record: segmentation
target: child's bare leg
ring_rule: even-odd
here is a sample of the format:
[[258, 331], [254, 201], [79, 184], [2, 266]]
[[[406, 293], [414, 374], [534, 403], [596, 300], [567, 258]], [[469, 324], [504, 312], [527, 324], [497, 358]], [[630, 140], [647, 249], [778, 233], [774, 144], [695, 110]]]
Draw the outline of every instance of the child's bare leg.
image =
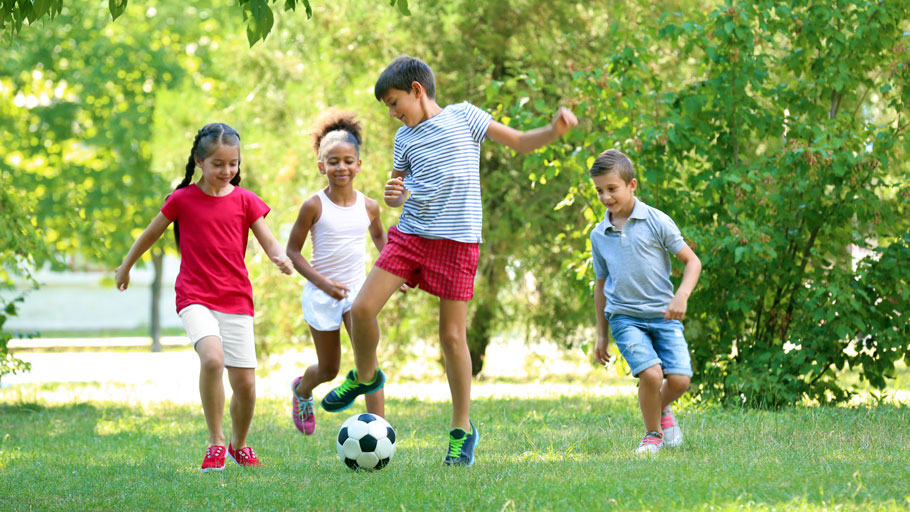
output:
[[204, 413], [209, 434], [209, 445], [226, 445], [223, 430], [223, 417], [225, 396], [223, 384], [223, 373], [224, 367], [222, 343], [219, 337], [213, 336], [207, 336], [198, 341], [194, 347], [200, 359], [199, 389]]
[[[385, 418], [384, 403], [384, 390], [380, 388], [380, 390], [365, 396], [366, 407], [368, 412], [379, 416]], [[343, 321], [350, 338], [354, 338], [352, 336], [353, 329], [351, 312], [349, 311], [343, 315]], [[337, 364], [336, 366], [336, 374], [337, 372]]]
[[660, 417], [662, 406], [661, 387], [663, 383], [663, 373], [659, 364], [650, 367], [642, 371], [638, 374], [639, 382], [639, 400], [645, 426], [647, 431], [662, 432], [660, 425]]
[[662, 409], [673, 403], [681, 396], [685, 393], [689, 386], [690, 382], [690, 377], [686, 375], [674, 374], [668, 374], [664, 383], [661, 389], [661, 409]]
[[468, 302], [445, 299], [440, 299], [439, 337], [444, 351], [446, 363], [446, 372], [452, 397], [453, 411], [451, 428], [459, 428], [467, 432], [471, 430], [469, 419], [471, 390], [472, 368], [470, 353], [468, 349], [466, 335], [466, 321]]
[[308, 367], [305, 371], [301, 380], [296, 387], [296, 394], [302, 398], [311, 398], [313, 394], [313, 389], [320, 384], [330, 381], [336, 377], [339, 371], [341, 351], [339, 330], [331, 331], [321, 331], [310, 328], [317, 354], [317, 363]]
[[377, 350], [380, 335], [377, 317], [382, 308], [391, 296], [407, 280], [375, 266], [368, 275], [351, 309], [352, 325], [352, 344], [357, 372], [357, 381], [362, 382], [369, 382], [373, 380], [378, 365]]
[[233, 393], [230, 406], [232, 429], [231, 443], [236, 451], [246, 446], [246, 440], [253, 417], [256, 399], [255, 380], [255, 369], [249, 368], [228, 367], [228, 375]]

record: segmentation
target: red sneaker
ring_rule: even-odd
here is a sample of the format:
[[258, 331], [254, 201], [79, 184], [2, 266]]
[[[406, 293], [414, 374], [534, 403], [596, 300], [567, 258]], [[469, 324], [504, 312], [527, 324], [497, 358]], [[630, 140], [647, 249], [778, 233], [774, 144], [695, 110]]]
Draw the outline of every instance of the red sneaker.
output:
[[209, 447], [208, 446], [204, 460], [201, 467], [202, 472], [217, 471], [223, 470], [225, 466], [225, 458], [226, 450], [224, 446], [214, 445]]
[[230, 443], [227, 452], [228, 456], [236, 463], [241, 466], [247, 467], [262, 466], [262, 464], [251, 447], [247, 446], [239, 450], [234, 450]]

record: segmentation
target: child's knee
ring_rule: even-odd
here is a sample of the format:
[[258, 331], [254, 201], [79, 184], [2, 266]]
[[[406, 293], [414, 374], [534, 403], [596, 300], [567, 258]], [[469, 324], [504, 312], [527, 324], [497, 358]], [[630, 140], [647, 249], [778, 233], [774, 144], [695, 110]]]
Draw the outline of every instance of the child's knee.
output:
[[667, 376], [668, 385], [672, 387], [675, 390], [682, 392], [686, 391], [690, 385], [691, 379], [688, 375], [671, 374]]
[[652, 387], [659, 387], [662, 385], [664, 376], [660, 365], [654, 365], [640, 372], [638, 376], [640, 383]]
[[223, 372], [224, 368], [224, 360], [222, 354], [211, 353], [204, 355], [200, 355], [200, 362], [201, 370], [205, 372]]
[[338, 364], [333, 365], [320, 362], [318, 368], [316, 375], [317, 379], [321, 383], [330, 381], [336, 378], [338, 374], [340, 369]]

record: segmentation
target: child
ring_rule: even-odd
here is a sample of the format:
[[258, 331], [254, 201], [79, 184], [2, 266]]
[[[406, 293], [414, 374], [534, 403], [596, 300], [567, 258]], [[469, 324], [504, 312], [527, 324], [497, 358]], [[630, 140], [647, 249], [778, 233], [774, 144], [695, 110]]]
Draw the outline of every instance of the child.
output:
[[[313, 147], [316, 152], [319, 171], [328, 178], [328, 186], [304, 201], [290, 235], [287, 246], [287, 253], [298, 272], [307, 279], [302, 296], [303, 314], [312, 334], [317, 354], [317, 364], [309, 366], [303, 375], [294, 380], [292, 386], [292, 408], [294, 424], [304, 434], [311, 435], [315, 428], [312, 392], [315, 387], [336, 377], [340, 363], [340, 328], [342, 323], [351, 335], [351, 305], [365, 278], [366, 247], [364, 233], [368, 229], [375, 247], [381, 252], [387, 241], [381, 222], [378, 202], [353, 189], [353, 181], [361, 169], [359, 150], [362, 141], [361, 126], [352, 113], [330, 110], [317, 118], [313, 133]], [[384, 417], [383, 391], [378, 390], [366, 398], [368, 412]], [[301, 255], [301, 250], [310, 231], [313, 239], [312, 264]]]
[[[639, 378], [639, 400], [646, 431], [636, 453], [657, 453], [664, 444], [671, 447], [681, 444], [682, 434], [669, 406], [688, 389], [692, 372], [690, 359], [681, 321], [684, 317], [688, 299], [698, 280], [702, 263], [687, 245], [674, 222], [664, 213], [643, 203], [633, 196], [637, 185], [631, 161], [619, 151], [611, 149], [600, 154], [589, 171], [600, 201], [608, 208], [604, 219], [590, 234], [596, 282], [594, 292], [598, 336], [595, 358], [604, 366], [611, 358], [607, 351], [610, 331], [633, 374]], [[668, 253], [675, 254], [685, 265], [683, 279], [675, 295], [670, 278], [671, 264]]]
[[[240, 135], [229, 126], [221, 123], [211, 123], [197, 132], [188, 160], [184, 179], [166, 200], [161, 210], [135, 242], [116, 272], [117, 287], [122, 291], [128, 287], [130, 268], [160, 237], [172, 221], [181, 256], [181, 265], [175, 286], [177, 311], [200, 359], [200, 393], [209, 435], [209, 445], [201, 468], [203, 472], [224, 470], [226, 454], [240, 466], [261, 466], [260, 460], [245, 442], [255, 409], [255, 376], [256, 360], [254, 339], [252, 290], [244, 260], [250, 228], [273, 262], [287, 275], [294, 269], [265, 222], [269, 207], [253, 193], [240, 187]], [[225, 398], [222, 377], [226, 367], [233, 394], [231, 401], [232, 438], [225, 450], [222, 423]], [[190, 184], [197, 166], [203, 174], [195, 184]]]
[[445, 465], [472, 465], [479, 433], [469, 417], [471, 378], [471, 361], [466, 339], [466, 322], [468, 302], [472, 297], [481, 239], [482, 216], [479, 173], [480, 145], [486, 136], [519, 152], [528, 152], [554, 141], [577, 123], [575, 116], [563, 107], [559, 110], [550, 126], [523, 133], [491, 120], [491, 115], [468, 103], [453, 104], [442, 108], [435, 102], [435, 85], [432, 71], [423, 61], [403, 55], [393, 61], [381, 74], [374, 88], [374, 95], [387, 106], [390, 114], [405, 124], [395, 133], [393, 178], [386, 183], [384, 197], [386, 204], [393, 207], [404, 205], [398, 226], [390, 229], [387, 244], [367, 278], [352, 307], [353, 325], [352, 341], [356, 365], [343, 384], [324, 397], [322, 407], [329, 412], [348, 408], [358, 395], [373, 392], [383, 387], [386, 377], [378, 367], [377, 350], [379, 335], [377, 316], [393, 292], [404, 283], [419, 287], [440, 298], [439, 315], [439, 336], [444, 353], [453, 409], [448, 451], [444, 460]]

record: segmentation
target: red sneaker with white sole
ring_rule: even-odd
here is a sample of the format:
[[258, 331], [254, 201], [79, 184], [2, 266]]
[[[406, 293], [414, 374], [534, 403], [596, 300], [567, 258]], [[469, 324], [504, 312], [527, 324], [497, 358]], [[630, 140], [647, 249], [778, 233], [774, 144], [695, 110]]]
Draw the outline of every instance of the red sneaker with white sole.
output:
[[262, 464], [251, 447], [247, 446], [238, 450], [234, 450], [231, 443], [227, 450], [227, 455], [236, 463], [241, 466], [246, 467], [262, 466]]
[[225, 458], [226, 450], [224, 446], [214, 445], [209, 447], [208, 446], [204, 460], [201, 467], [202, 472], [217, 471], [223, 470], [225, 466]]

